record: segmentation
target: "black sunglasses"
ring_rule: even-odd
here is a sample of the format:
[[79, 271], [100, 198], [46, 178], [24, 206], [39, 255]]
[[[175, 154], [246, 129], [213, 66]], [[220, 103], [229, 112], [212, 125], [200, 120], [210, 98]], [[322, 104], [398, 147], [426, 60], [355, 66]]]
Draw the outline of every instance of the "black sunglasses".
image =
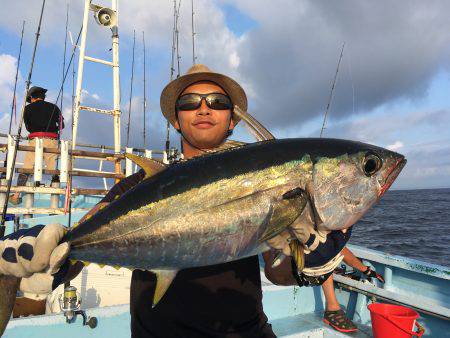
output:
[[202, 100], [204, 99], [208, 107], [215, 110], [227, 110], [232, 108], [232, 103], [230, 99], [227, 95], [220, 93], [199, 94], [195, 93], [191, 93], [180, 96], [176, 102], [176, 109], [185, 111], [198, 109], [201, 105]]

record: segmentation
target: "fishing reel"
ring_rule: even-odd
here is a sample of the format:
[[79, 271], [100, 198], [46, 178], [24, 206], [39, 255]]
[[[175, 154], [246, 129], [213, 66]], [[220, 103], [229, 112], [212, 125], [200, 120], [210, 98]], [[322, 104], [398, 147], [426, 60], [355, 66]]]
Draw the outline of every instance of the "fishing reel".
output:
[[81, 306], [81, 299], [80, 295], [77, 291], [76, 287], [72, 286], [68, 286], [64, 289], [64, 293], [59, 297], [59, 302], [61, 310], [62, 310], [68, 324], [73, 323], [75, 320], [77, 315], [81, 315], [83, 318], [83, 326], [88, 326], [92, 329], [96, 327], [98, 323], [97, 317], [87, 317], [85, 310], [80, 310]]

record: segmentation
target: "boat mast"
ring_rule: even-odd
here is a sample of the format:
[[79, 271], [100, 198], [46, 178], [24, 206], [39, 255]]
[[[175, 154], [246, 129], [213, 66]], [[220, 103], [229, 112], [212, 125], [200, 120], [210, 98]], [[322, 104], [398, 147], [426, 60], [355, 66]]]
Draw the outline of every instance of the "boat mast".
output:
[[[119, 47], [118, 24], [118, 0], [111, 0], [111, 9], [97, 5], [91, 4], [91, 0], [85, 0], [84, 13], [81, 40], [79, 51], [79, 58], [77, 76], [75, 104], [72, 137], [72, 149], [75, 149], [77, 144], [77, 135], [79, 116], [79, 112], [83, 110], [110, 115], [113, 117], [114, 125], [114, 149], [116, 154], [120, 153], [120, 113], [120, 88], [119, 65]], [[84, 62], [89, 61], [105, 65], [112, 67], [113, 79], [113, 108], [112, 110], [81, 106]], [[89, 13], [91, 10], [94, 12], [97, 23], [102, 26], [110, 28], [112, 33], [112, 61], [103, 60], [87, 56], [85, 55], [88, 26]], [[116, 162], [116, 172], [120, 172], [120, 162]]]
[[343, 55], [345, 45], [345, 41], [342, 46], [341, 51], [336, 70], [335, 74], [330, 93], [324, 116], [323, 122], [320, 134], [320, 137], [322, 137], [325, 127], [328, 113], [331, 103], [332, 100], [335, 87], [339, 70], [340, 65]]

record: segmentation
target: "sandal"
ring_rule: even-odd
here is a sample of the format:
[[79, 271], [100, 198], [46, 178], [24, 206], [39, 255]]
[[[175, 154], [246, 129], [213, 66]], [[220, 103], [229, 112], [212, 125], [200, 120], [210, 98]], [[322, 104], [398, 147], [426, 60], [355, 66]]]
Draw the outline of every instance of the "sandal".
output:
[[345, 332], [345, 333], [358, 331], [357, 327], [350, 319], [346, 317], [345, 313], [341, 308], [340, 310], [332, 311], [325, 311], [323, 321], [324, 323], [329, 325], [336, 330], [340, 332]]

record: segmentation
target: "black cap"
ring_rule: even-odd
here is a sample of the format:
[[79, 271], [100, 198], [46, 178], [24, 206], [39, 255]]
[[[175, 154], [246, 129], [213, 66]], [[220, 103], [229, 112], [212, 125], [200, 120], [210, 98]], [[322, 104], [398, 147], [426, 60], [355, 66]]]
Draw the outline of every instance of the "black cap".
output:
[[26, 100], [29, 104], [31, 101], [32, 96], [33, 98], [37, 97], [44, 96], [47, 91], [47, 89], [40, 87], [36, 86], [32, 86], [28, 91]]

